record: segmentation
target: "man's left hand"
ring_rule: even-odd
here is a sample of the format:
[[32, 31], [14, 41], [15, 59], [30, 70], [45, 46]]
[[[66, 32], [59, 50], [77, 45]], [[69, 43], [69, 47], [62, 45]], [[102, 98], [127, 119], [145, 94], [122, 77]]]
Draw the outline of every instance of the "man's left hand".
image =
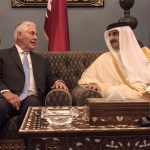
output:
[[51, 88], [51, 89], [55, 89], [59, 88], [64, 89], [68, 91], [68, 89], [66, 85], [65, 86], [64, 82], [60, 81], [56, 81], [52, 87]]

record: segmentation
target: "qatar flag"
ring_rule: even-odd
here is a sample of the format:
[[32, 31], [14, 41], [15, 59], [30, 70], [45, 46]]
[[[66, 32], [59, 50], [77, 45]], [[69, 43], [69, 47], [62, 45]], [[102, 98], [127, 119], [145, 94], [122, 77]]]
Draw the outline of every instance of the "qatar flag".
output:
[[48, 38], [48, 51], [59, 52], [69, 51], [70, 50], [69, 39], [68, 24], [67, 9], [66, 0], [48, 0], [46, 16], [45, 19], [44, 30]]

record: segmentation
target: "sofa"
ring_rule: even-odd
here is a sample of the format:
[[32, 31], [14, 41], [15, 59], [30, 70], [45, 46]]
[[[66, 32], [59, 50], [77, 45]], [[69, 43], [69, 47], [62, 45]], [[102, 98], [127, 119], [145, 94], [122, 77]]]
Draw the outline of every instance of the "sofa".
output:
[[[70, 91], [62, 90], [64, 89], [59, 89], [51, 90], [47, 95], [45, 99], [45, 105], [54, 106], [81, 106], [86, 105], [86, 98], [91, 97], [101, 97], [101, 95], [96, 91], [92, 89], [85, 88], [78, 86], [78, 81], [82, 74], [85, 69], [98, 57], [104, 52], [102, 51], [72, 51], [70, 52], [38, 52], [39, 54], [47, 60], [49, 67], [52, 71], [53, 74], [63, 80], [67, 86], [69, 90]], [[0, 133], [0, 149], [26, 149], [26, 146], [23, 139], [24, 138], [19, 135], [19, 129], [17, 126], [16, 122], [17, 116], [15, 116], [8, 121], [5, 126], [2, 133]]]

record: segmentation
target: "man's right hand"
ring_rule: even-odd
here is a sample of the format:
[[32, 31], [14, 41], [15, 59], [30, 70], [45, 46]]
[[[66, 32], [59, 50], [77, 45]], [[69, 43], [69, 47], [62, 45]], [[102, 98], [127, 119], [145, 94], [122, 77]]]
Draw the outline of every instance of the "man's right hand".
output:
[[150, 101], [150, 93], [146, 92], [140, 97], [143, 99], [147, 101]]
[[85, 87], [96, 90], [97, 91], [100, 93], [101, 91], [100, 87], [95, 83], [91, 83], [86, 85], [85, 86]]
[[2, 94], [3, 96], [14, 108], [15, 109], [19, 110], [20, 106], [20, 101], [19, 96], [9, 91], [7, 91]]

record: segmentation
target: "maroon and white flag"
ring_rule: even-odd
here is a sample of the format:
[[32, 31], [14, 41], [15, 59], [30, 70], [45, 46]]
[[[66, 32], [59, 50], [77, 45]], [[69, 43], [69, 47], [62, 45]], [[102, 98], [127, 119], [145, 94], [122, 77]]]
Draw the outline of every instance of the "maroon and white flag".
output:
[[45, 19], [44, 30], [48, 38], [48, 51], [61, 52], [65, 51], [69, 51], [70, 49], [69, 39], [68, 24], [67, 9], [66, 0], [48, 0], [46, 16]]

